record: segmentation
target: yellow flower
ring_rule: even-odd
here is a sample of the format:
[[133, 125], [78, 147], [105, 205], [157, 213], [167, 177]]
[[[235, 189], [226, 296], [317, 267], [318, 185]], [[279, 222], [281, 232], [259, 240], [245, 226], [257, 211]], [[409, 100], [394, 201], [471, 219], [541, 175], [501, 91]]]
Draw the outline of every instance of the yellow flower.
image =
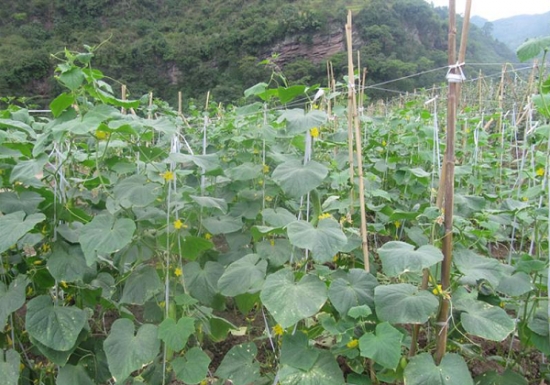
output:
[[165, 301], [161, 301], [159, 304], [159, 305], [161, 308], [165, 308], [166, 304]]
[[273, 332], [275, 336], [280, 336], [284, 334], [284, 330], [282, 326], [279, 324], [278, 324], [273, 327]]
[[178, 230], [182, 228], [184, 228], [185, 229], [189, 227], [185, 224], [179, 219], [177, 219], [177, 220], [173, 222], [173, 225], [176, 230]]
[[351, 349], [352, 348], [354, 348], [358, 346], [358, 341], [357, 339], [353, 339], [347, 343], [346, 346]]
[[204, 236], [204, 237], [206, 240], [210, 240], [212, 237], [213, 236], [209, 233], [206, 233]]
[[273, 239], [270, 240], [270, 244], [273, 248], [275, 245], [275, 240]]
[[263, 163], [263, 167], [262, 170], [264, 174], [265, 174], [269, 173], [270, 169], [268, 165], [264, 164]]
[[388, 144], [387, 143], [384, 139], [382, 142], [382, 146], [384, 147]]
[[311, 137], [315, 138], [319, 137], [319, 129], [316, 127], [314, 127], [310, 129], [310, 133]]
[[104, 140], [108, 138], [109, 137], [109, 133], [104, 131], [97, 131], [96, 130], [95, 135], [98, 140]]
[[274, 198], [270, 196], [266, 196], [265, 198], [266, 202], [271, 202], [273, 199]]
[[264, 183], [264, 181], [263, 180], [259, 180], [258, 183], [261, 187]]
[[171, 171], [166, 171], [162, 174], [161, 175], [165, 181], [170, 181], [174, 180], [174, 173]]
[[182, 276], [182, 269], [178, 267], [178, 268], [175, 269], [174, 273], [176, 277]]
[[68, 287], [67, 283], [64, 281], [60, 281], [60, 285], [63, 289], [67, 289]]
[[436, 285], [436, 286], [432, 291], [432, 292], [434, 295], [438, 295], [443, 293], [442, 286], [443, 285]]
[[333, 216], [329, 213], [324, 213], [318, 216], [319, 221], [320, 220], [331, 218]]
[[539, 176], [544, 176], [545, 172], [544, 168], [540, 167], [542, 168], [538, 168], [536, 171], [536, 175]]
[[338, 254], [334, 255], [332, 260], [334, 264], [335, 263], [338, 262], [339, 258]]
[[394, 224], [396, 228], [400, 228], [401, 226], [401, 222], [399, 221], [395, 221]]
[[523, 198], [522, 196], [522, 201], [526, 202], [530, 199], [528, 197], [524, 196]]

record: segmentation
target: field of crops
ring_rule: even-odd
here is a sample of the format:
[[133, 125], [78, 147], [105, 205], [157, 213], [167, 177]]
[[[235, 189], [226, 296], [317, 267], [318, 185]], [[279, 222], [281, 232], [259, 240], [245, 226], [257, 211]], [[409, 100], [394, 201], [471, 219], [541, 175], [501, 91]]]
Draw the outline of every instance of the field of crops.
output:
[[[2, 258], [0, 289], [0, 376], [6, 385], [193, 384], [298, 384], [302, 385], [381, 384], [541, 384], [550, 379], [548, 309], [549, 200], [550, 84], [543, 65], [523, 72], [506, 65], [497, 77], [482, 77], [462, 84], [458, 107], [453, 196], [444, 195], [441, 187], [446, 143], [446, 85], [402, 96], [388, 103], [363, 101], [360, 84], [346, 78], [327, 88], [259, 83], [245, 92], [248, 104], [238, 107], [215, 104], [174, 108], [149, 96], [136, 101], [117, 96], [102, 73], [93, 67], [93, 47], [85, 53], [67, 52], [55, 75], [66, 91], [53, 100], [48, 113], [35, 113], [12, 102], [0, 111], [0, 251]], [[519, 53], [521, 59], [532, 59], [550, 45], [548, 38], [530, 42]], [[446, 203], [451, 199], [452, 255], [444, 255]], [[442, 283], [442, 260], [453, 257], [448, 286]], [[448, 317], [440, 318], [442, 303], [449, 304]], [[361, 108], [351, 110], [354, 89]], [[443, 348], [443, 357], [431, 356]]]

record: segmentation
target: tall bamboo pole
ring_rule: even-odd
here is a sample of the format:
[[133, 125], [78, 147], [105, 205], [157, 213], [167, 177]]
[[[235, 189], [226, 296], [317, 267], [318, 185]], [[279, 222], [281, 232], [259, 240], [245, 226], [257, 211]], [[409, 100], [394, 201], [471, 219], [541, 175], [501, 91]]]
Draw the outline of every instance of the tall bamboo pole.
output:
[[[442, 249], [444, 257], [441, 268], [441, 284], [443, 293], [449, 288], [452, 256], [452, 244], [454, 189], [455, 145], [456, 114], [457, 104], [457, 83], [453, 82], [449, 82], [448, 92], [447, 119], [447, 130], [446, 149], [444, 163], [445, 172], [444, 215], [444, 228], [445, 234], [443, 238], [443, 244]], [[448, 327], [448, 316], [450, 304], [450, 299], [441, 295], [441, 304], [437, 320], [437, 340], [435, 356], [435, 360], [438, 366], [446, 352], [446, 348]], [[449, 25], [448, 48], [448, 62], [450, 66], [456, 64], [456, 0], [449, 0]]]
[[[362, 153], [362, 140], [358, 115], [357, 110], [357, 99], [355, 89], [355, 82], [353, 62], [352, 41], [352, 13], [348, 10], [348, 17], [346, 26], [346, 30], [348, 57], [348, 75], [349, 79], [348, 92], [350, 112], [349, 116], [350, 120], [348, 127], [353, 127], [355, 136], [357, 172], [359, 185], [360, 212], [361, 218], [361, 229], [362, 247], [364, 262], [364, 267], [367, 272], [370, 271], [369, 252], [367, 238], [366, 211], [365, 204], [365, 190], [363, 174]], [[353, 153], [353, 147], [351, 144], [349, 152]], [[351, 184], [354, 185], [354, 180], [351, 178]], [[350, 167], [353, 168], [353, 158]]]

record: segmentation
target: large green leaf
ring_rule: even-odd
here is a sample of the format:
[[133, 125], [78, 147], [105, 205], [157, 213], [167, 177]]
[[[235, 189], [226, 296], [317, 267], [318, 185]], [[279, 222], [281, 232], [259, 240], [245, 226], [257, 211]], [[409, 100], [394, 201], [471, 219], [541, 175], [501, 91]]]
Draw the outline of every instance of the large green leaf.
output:
[[432, 357], [429, 353], [423, 353], [412, 358], [406, 367], [404, 373], [404, 377], [406, 385], [474, 385], [470, 372], [463, 358], [457, 354], [447, 353], [443, 358], [439, 366], [436, 365]]
[[321, 126], [327, 119], [327, 115], [324, 111], [316, 110], [312, 110], [306, 113], [306, 111], [302, 109], [289, 109], [284, 111], [281, 115], [279, 119], [281, 122], [284, 119], [287, 123], [287, 127], [290, 134], [296, 134], [305, 132], [312, 128]]
[[227, 234], [231, 233], [236, 232], [242, 229], [243, 224], [241, 219], [237, 217], [227, 216], [222, 216], [220, 217], [212, 217], [206, 218], [202, 221], [202, 225], [208, 230], [208, 232], [214, 235], [223, 234]]
[[18, 193], [10, 191], [0, 192], [0, 211], [5, 214], [9, 214], [18, 211], [23, 211], [27, 214], [34, 214], [37, 210], [40, 203], [44, 201], [44, 197], [39, 194], [35, 192], [29, 191], [23, 191]]
[[256, 249], [258, 254], [263, 258], [268, 260], [270, 265], [275, 267], [284, 265], [285, 263], [289, 261], [290, 257], [292, 254], [292, 246], [287, 239], [276, 239], [272, 240], [266, 240], [256, 243]]
[[249, 254], [230, 264], [218, 281], [218, 288], [221, 294], [228, 296], [235, 296], [246, 293], [255, 293], [259, 291], [263, 284], [267, 268], [267, 261], [262, 259], [256, 254]]
[[109, 214], [104, 213], [97, 216], [89, 223], [82, 227], [79, 238], [80, 243], [85, 255], [88, 266], [97, 261], [97, 256], [114, 253], [129, 244], [136, 229], [135, 222], [128, 218], [116, 218]]
[[83, 385], [95, 385], [95, 383], [91, 380], [86, 371], [82, 366], [65, 365], [59, 368], [59, 370], [56, 382], [57, 385], [76, 385], [74, 384]]
[[476, 385], [528, 385], [528, 381], [521, 375], [515, 372], [509, 368], [504, 371], [504, 373], [500, 374], [496, 370], [483, 373], [475, 378], [474, 381]]
[[26, 297], [26, 288], [28, 281], [26, 275], [19, 275], [10, 283], [8, 288], [3, 282], [0, 282], [0, 330], [4, 330], [9, 315], [16, 311], [24, 305]]
[[362, 305], [367, 305], [372, 308], [374, 305], [374, 296], [375, 288], [378, 284], [376, 278], [362, 269], [351, 269], [344, 277], [335, 279], [331, 284], [328, 293], [328, 297], [335, 308], [342, 316], [347, 315], [350, 309]]
[[21, 161], [17, 162], [13, 168], [10, 174], [10, 183], [20, 182], [27, 185], [39, 188], [43, 186], [43, 182], [36, 176], [42, 173], [45, 165], [48, 161], [48, 157], [41, 153], [38, 158]]
[[379, 318], [394, 324], [420, 324], [424, 323], [437, 311], [439, 304], [437, 297], [425, 290], [419, 291], [417, 287], [409, 284], [393, 284], [377, 286], [374, 291], [374, 298], [376, 306], [376, 312]]
[[122, 381], [128, 377], [133, 371], [140, 369], [154, 360], [158, 353], [160, 348], [160, 341], [157, 337], [157, 326], [150, 324], [145, 324], [141, 326], [135, 335], [134, 324], [128, 319], [121, 319], [115, 321], [112, 326], [109, 336], [104, 340], [104, 349], [110, 371], [117, 383]]
[[217, 282], [224, 272], [224, 267], [217, 262], [207, 261], [203, 268], [196, 262], [187, 263], [184, 267], [184, 280], [187, 288], [192, 296], [207, 305], [211, 304], [215, 296], [218, 292]]
[[169, 161], [173, 161], [181, 163], [193, 163], [205, 171], [212, 171], [218, 169], [220, 165], [218, 157], [216, 154], [196, 155], [190, 155], [178, 153], [171, 153], [169, 157]]
[[281, 227], [279, 228], [286, 227], [290, 223], [296, 220], [296, 216], [287, 210], [279, 207], [274, 209], [270, 208], [262, 210], [262, 217], [267, 224], [274, 227]]
[[323, 165], [315, 161], [311, 161], [305, 164], [304, 164], [299, 160], [291, 160], [281, 164], [273, 171], [272, 176], [273, 180], [282, 188], [285, 193], [292, 197], [298, 198], [306, 194], [320, 185], [328, 174], [328, 169]]
[[187, 384], [198, 384], [205, 378], [208, 372], [208, 367], [211, 361], [210, 357], [199, 348], [197, 347], [193, 347], [182, 357], [176, 358], [172, 363], [176, 378]]
[[167, 318], [159, 325], [158, 332], [159, 338], [163, 340], [169, 348], [175, 351], [181, 351], [185, 346], [189, 338], [195, 331], [195, 318], [183, 317], [176, 322], [173, 318]]
[[124, 286], [122, 297], [120, 303], [128, 304], [143, 305], [149, 299], [161, 291], [163, 287], [158, 274], [154, 267], [149, 265], [146, 265], [133, 271], [128, 278]]
[[500, 280], [499, 284], [496, 289], [500, 292], [506, 295], [513, 297], [518, 297], [529, 292], [534, 289], [531, 279], [529, 275], [523, 272], [518, 272], [508, 277], [505, 277]]
[[399, 363], [401, 356], [401, 342], [404, 336], [398, 330], [385, 321], [376, 325], [376, 333], [365, 333], [359, 340], [359, 345], [361, 356], [370, 358], [386, 368], [394, 370]]
[[270, 312], [277, 322], [284, 328], [288, 327], [303, 319], [314, 315], [321, 309], [327, 298], [327, 289], [325, 284], [316, 276], [310, 275], [305, 275], [300, 281], [295, 281], [294, 274], [291, 270], [284, 269], [268, 276], [264, 284], [260, 297], [262, 302]]
[[230, 178], [234, 181], [246, 181], [254, 179], [260, 177], [262, 174], [262, 164], [255, 164], [247, 162], [235, 167], [227, 169], [225, 173]]
[[228, 206], [227, 208], [227, 203], [224, 199], [208, 197], [198, 196], [191, 195], [190, 198], [197, 203], [200, 207], [213, 208], [218, 209], [224, 214], [228, 213], [227, 212]]
[[31, 336], [49, 348], [60, 351], [66, 351], [73, 348], [81, 331], [87, 322], [87, 313], [76, 307], [70, 307], [54, 306], [51, 299], [48, 295], [41, 295], [29, 301], [27, 305], [26, 324], [26, 329]]
[[50, 109], [54, 117], [59, 117], [64, 110], [70, 106], [75, 102], [75, 95], [66, 93], [62, 93], [54, 99], [50, 104]]
[[77, 245], [70, 245], [62, 242], [58, 242], [52, 247], [52, 252], [47, 261], [47, 267], [50, 273], [56, 280], [60, 281], [71, 282], [78, 281], [82, 282], [86, 274], [91, 274], [95, 273], [95, 267], [89, 267], [86, 262], [82, 249]]
[[19, 381], [20, 369], [20, 357], [18, 352], [12, 349], [0, 351], [0, 376], [4, 385], [18, 385]]
[[472, 299], [466, 298], [458, 301], [455, 305], [455, 310], [462, 310], [461, 319], [462, 325], [466, 331], [470, 334], [481, 337], [488, 340], [497, 341], [502, 341], [511, 333], [515, 330], [515, 323], [511, 317], [502, 308], [488, 304], [488, 303]]
[[529, 39], [518, 47], [516, 53], [520, 61], [524, 62], [533, 59], [542, 54], [543, 50], [550, 48], [550, 36], [541, 37]]
[[384, 273], [392, 277], [395, 277], [408, 272], [420, 272], [425, 268], [427, 268], [443, 260], [443, 255], [441, 251], [435, 247], [430, 245], [422, 246], [415, 250], [414, 246], [404, 242], [396, 241], [391, 241], [379, 248], [378, 252], [382, 261], [383, 269]]
[[319, 350], [309, 346], [308, 336], [298, 330], [296, 333], [283, 335], [282, 340], [282, 344], [280, 356], [280, 364], [287, 365], [305, 371], [309, 371], [318, 359], [319, 355]]
[[289, 365], [284, 365], [279, 372], [279, 381], [281, 385], [340, 385], [346, 383], [343, 377], [342, 371], [333, 355], [327, 351], [321, 351], [317, 360], [313, 366], [307, 372]]
[[213, 248], [213, 243], [210, 241], [200, 237], [190, 236], [186, 236], [183, 240], [182, 245], [183, 255], [184, 259], [192, 261], [196, 259], [201, 253], [205, 251]]
[[347, 237], [343, 232], [338, 222], [332, 219], [321, 219], [315, 228], [311, 223], [303, 221], [297, 221], [290, 223], [287, 227], [287, 231], [289, 239], [292, 245], [302, 248], [311, 250], [313, 259], [317, 262], [322, 263], [331, 261], [336, 253], [346, 246], [347, 242]]
[[45, 220], [46, 216], [40, 213], [33, 214], [26, 216], [25, 211], [18, 211], [0, 217], [0, 253], [2, 253], [9, 249], [11, 246], [15, 245], [17, 241], [35, 227], [39, 223]]
[[476, 285], [478, 281], [485, 280], [489, 282], [493, 287], [497, 287], [501, 279], [507, 276], [507, 274], [504, 266], [497, 259], [483, 257], [470, 250], [464, 249], [454, 251], [453, 261], [457, 268], [464, 276], [461, 281], [467, 284]]
[[216, 372], [216, 376], [217, 376], [223, 379], [232, 381], [232, 385], [246, 385], [255, 383], [260, 377], [260, 365], [255, 359], [257, 352], [257, 348], [255, 344], [252, 342], [235, 346], [226, 354]]
[[148, 182], [146, 177], [141, 175], [134, 175], [118, 181], [113, 190], [116, 202], [121, 206], [126, 208], [135, 207], [144, 207], [154, 202], [159, 194], [162, 192], [162, 187], [160, 184]]

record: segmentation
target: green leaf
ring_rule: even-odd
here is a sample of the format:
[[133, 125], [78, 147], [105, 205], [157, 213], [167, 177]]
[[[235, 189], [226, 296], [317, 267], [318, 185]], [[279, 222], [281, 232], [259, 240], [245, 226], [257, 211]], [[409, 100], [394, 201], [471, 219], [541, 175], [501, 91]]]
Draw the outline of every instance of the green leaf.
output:
[[289, 223], [293, 222], [297, 219], [296, 216], [284, 208], [279, 207], [272, 209], [270, 208], [262, 210], [262, 217], [267, 224], [271, 226], [281, 228], [286, 227]]
[[172, 363], [176, 378], [187, 384], [198, 384], [205, 378], [208, 372], [208, 368], [211, 361], [210, 357], [199, 348], [197, 347], [193, 347], [182, 357], [176, 358]]
[[245, 90], [244, 93], [245, 98], [247, 98], [252, 95], [258, 95], [264, 92], [268, 86], [268, 84], [263, 82], [261, 82]]
[[43, 182], [35, 176], [43, 172], [44, 167], [48, 160], [47, 156], [43, 154], [37, 158], [23, 161], [19, 161], [13, 168], [10, 175], [10, 183], [20, 182], [26, 185], [39, 188], [43, 186]]
[[372, 314], [372, 312], [371, 308], [367, 305], [362, 305], [360, 306], [352, 307], [349, 311], [347, 315], [352, 318], [356, 319], [362, 317], [367, 317]]
[[60, 117], [61, 113], [65, 111], [65, 109], [72, 105], [75, 101], [75, 96], [67, 93], [63, 93], [56, 97], [50, 104], [50, 109], [52, 113], [55, 118]]
[[486, 372], [478, 376], [474, 380], [475, 385], [528, 385], [528, 381], [521, 375], [515, 372], [508, 368], [503, 372], [505, 373], [500, 374], [495, 370]]
[[306, 90], [306, 86], [302, 85], [293, 85], [295, 86], [285, 87], [278, 87], [277, 90], [279, 98], [281, 103], [284, 104], [288, 103], [297, 97], [304, 94]]
[[502, 341], [511, 333], [515, 330], [515, 323], [509, 315], [503, 309], [481, 301], [466, 298], [458, 301], [455, 305], [455, 309], [463, 311], [461, 315], [462, 326], [470, 334], [481, 337], [488, 340], [495, 341]]
[[281, 266], [288, 262], [292, 253], [292, 246], [287, 239], [276, 239], [272, 240], [266, 240], [255, 244], [258, 255], [265, 259], [269, 261], [270, 266]]
[[246, 181], [251, 180], [257, 178], [262, 175], [262, 164], [255, 164], [248, 162], [243, 163], [238, 166], [227, 169], [225, 173], [228, 177], [234, 181]]
[[230, 349], [223, 359], [215, 374], [215, 375], [223, 379], [232, 381], [233, 385], [247, 385], [256, 382], [260, 377], [260, 365], [255, 359], [257, 352], [257, 348], [255, 344], [251, 342], [244, 344], [238, 345]]
[[55, 350], [48, 347], [37, 340], [31, 336], [29, 339], [32, 345], [38, 349], [46, 358], [57, 365], [62, 366], [66, 365], [69, 359], [82, 341], [84, 341], [88, 336], [88, 331], [84, 327], [79, 335], [75, 344], [71, 349], [64, 351]]
[[246, 293], [255, 293], [259, 291], [264, 283], [267, 267], [267, 261], [260, 259], [259, 255], [255, 254], [249, 254], [228, 265], [218, 282], [218, 288], [221, 294], [232, 297]]
[[186, 317], [182, 317], [177, 322], [171, 318], [167, 318], [159, 325], [158, 332], [159, 338], [163, 340], [169, 348], [175, 351], [181, 351], [185, 346], [190, 336], [195, 332], [195, 328], [194, 324], [195, 322], [194, 318]]
[[148, 182], [146, 177], [141, 175], [134, 175], [118, 181], [113, 190], [115, 199], [119, 205], [125, 208], [138, 207], [144, 207], [154, 202], [162, 191], [162, 187], [160, 184]]
[[401, 356], [401, 343], [403, 336], [398, 330], [386, 322], [376, 325], [376, 334], [372, 333], [365, 333], [359, 340], [360, 356], [371, 358], [377, 363], [389, 369], [394, 370], [399, 363]]
[[207, 305], [211, 304], [215, 296], [218, 292], [217, 282], [224, 272], [224, 267], [217, 262], [207, 261], [203, 269], [197, 262], [190, 262], [184, 266], [184, 280], [189, 291], [192, 296]]
[[322, 263], [332, 261], [334, 255], [347, 245], [347, 238], [342, 231], [338, 222], [332, 219], [324, 219], [319, 221], [316, 228], [308, 222], [302, 221], [297, 221], [290, 223], [287, 227], [287, 232], [291, 244], [297, 247], [311, 250], [313, 259], [317, 262]]
[[0, 193], [0, 211], [5, 214], [13, 213], [19, 211], [24, 211], [27, 215], [36, 213], [38, 210], [38, 206], [46, 199], [37, 193], [29, 191], [23, 191], [18, 193], [9, 191]]
[[212, 217], [206, 218], [202, 221], [202, 225], [208, 230], [208, 232], [214, 235], [222, 234], [226, 234], [236, 232], [242, 229], [243, 225], [242, 221], [239, 217], [225, 216], [220, 216], [216, 217]]
[[412, 358], [406, 367], [404, 373], [404, 377], [406, 385], [474, 385], [470, 372], [463, 358], [457, 354], [447, 353], [443, 358], [439, 366], [436, 365], [432, 357], [429, 353], [423, 353]]
[[306, 371], [288, 365], [284, 365], [279, 372], [279, 381], [281, 385], [338, 385], [345, 384], [346, 382], [343, 377], [342, 371], [333, 355], [329, 352], [325, 351], [321, 351], [317, 360], [311, 369]]
[[529, 292], [534, 289], [530, 276], [523, 272], [517, 272], [511, 276], [501, 279], [496, 289], [501, 293], [513, 297], [518, 297]]
[[312, 110], [306, 113], [304, 109], [290, 109], [284, 111], [281, 115], [278, 121], [286, 120], [289, 133], [294, 135], [305, 132], [312, 128], [321, 126], [323, 124], [327, 121], [327, 115], [324, 111], [316, 110]]
[[16, 242], [31, 230], [39, 223], [45, 220], [46, 216], [41, 213], [27, 215], [22, 211], [17, 211], [0, 217], [0, 253], [4, 252], [12, 246], [16, 244]]
[[104, 342], [104, 349], [107, 359], [109, 369], [114, 378], [117, 383], [122, 381], [128, 377], [133, 371], [140, 369], [154, 360], [158, 353], [160, 348], [160, 341], [157, 337], [158, 334], [156, 325], [148, 324], [142, 325], [134, 335], [134, 324], [128, 319], [121, 318], [116, 320], [112, 325], [110, 333]]
[[170, 153], [168, 161], [174, 161], [180, 163], [193, 163], [205, 171], [212, 171], [220, 168], [220, 164], [217, 154], [198, 155], [190, 155], [178, 153]]
[[535, 58], [541, 54], [545, 50], [550, 49], [550, 35], [545, 37], [541, 37], [529, 39], [518, 47], [516, 53], [520, 61], [524, 62]]
[[470, 250], [464, 249], [459, 249], [454, 252], [453, 261], [457, 268], [464, 276], [460, 281], [467, 284], [475, 285], [482, 280], [488, 281], [493, 287], [497, 287], [501, 279], [507, 276], [504, 266], [497, 259], [483, 257]]
[[86, 371], [82, 366], [65, 365], [59, 368], [59, 370], [56, 382], [57, 385], [76, 385], [74, 384], [83, 385], [95, 385], [95, 383], [91, 380]]
[[52, 252], [47, 261], [47, 267], [51, 275], [58, 281], [73, 282], [77, 281], [82, 282], [86, 274], [93, 274], [97, 270], [88, 266], [81, 248], [77, 245], [71, 245], [60, 242], [56, 242], [52, 248]]
[[0, 282], [0, 330], [4, 330], [9, 315], [21, 308], [24, 305], [26, 297], [26, 288], [28, 281], [26, 275], [19, 275], [10, 283], [8, 288], [3, 282]]
[[183, 240], [182, 244], [183, 258], [191, 261], [196, 259], [204, 251], [212, 249], [214, 245], [210, 241], [200, 237], [190, 236], [186, 236]]
[[218, 209], [224, 214], [226, 214], [228, 209], [227, 202], [223, 199], [209, 197], [205, 197], [190, 195], [190, 198], [197, 203], [200, 207], [213, 208]]
[[328, 293], [328, 297], [335, 308], [342, 316], [346, 315], [353, 308], [362, 305], [374, 306], [374, 296], [375, 288], [378, 284], [376, 278], [372, 275], [361, 269], [351, 269], [344, 277], [335, 279], [331, 284]]
[[160, 280], [158, 273], [153, 266], [146, 265], [133, 271], [128, 278], [124, 286], [122, 297], [119, 303], [139, 305], [142, 305], [156, 294], [162, 291], [164, 287]]
[[79, 238], [80, 243], [85, 255], [88, 266], [97, 261], [97, 255], [104, 255], [113, 253], [121, 249], [130, 243], [136, 228], [135, 222], [128, 218], [122, 218], [118, 219], [110, 214], [105, 213], [97, 216], [89, 223], [82, 227]]
[[48, 295], [41, 295], [29, 301], [27, 305], [26, 324], [26, 329], [31, 336], [46, 346], [54, 350], [65, 351], [69, 350], [73, 348], [81, 331], [87, 322], [87, 316], [84, 311], [76, 307], [53, 306], [51, 299]]
[[74, 67], [69, 70], [62, 73], [58, 76], [59, 81], [68, 88], [72, 91], [74, 91], [80, 87], [84, 81], [85, 77], [81, 69], [77, 67]]
[[18, 352], [12, 349], [1, 351], [0, 358], [0, 377], [5, 385], [18, 385], [19, 381], [20, 371], [20, 357]]
[[313, 367], [319, 356], [319, 350], [309, 346], [308, 337], [300, 331], [298, 331], [292, 335], [288, 334], [283, 335], [282, 340], [282, 344], [280, 356], [280, 364], [287, 365], [304, 371], [308, 371]]
[[317, 313], [321, 309], [327, 298], [327, 289], [325, 284], [316, 276], [310, 275], [306, 275], [300, 280], [296, 282], [292, 270], [284, 269], [276, 272], [268, 276], [264, 284], [260, 297], [262, 302], [270, 312], [277, 322], [284, 328], [288, 327], [303, 319], [310, 317]]
[[396, 277], [404, 273], [411, 272], [420, 272], [425, 268], [427, 268], [443, 260], [443, 255], [441, 251], [435, 247], [430, 245], [422, 246], [416, 250], [414, 246], [404, 242], [396, 241], [392, 241], [383, 245], [378, 251], [383, 267], [384, 273], [392, 277]]
[[417, 287], [409, 284], [391, 284], [389, 285], [377, 286], [374, 291], [374, 298], [376, 305], [376, 312], [379, 318], [394, 324], [421, 324], [427, 322], [430, 316], [436, 312], [439, 306], [439, 302], [437, 298], [426, 290], [419, 291]]
[[323, 165], [315, 161], [310, 161], [304, 165], [300, 160], [291, 160], [277, 166], [272, 174], [272, 178], [283, 190], [287, 194], [292, 197], [298, 198], [306, 194], [320, 185], [328, 174], [328, 169]]

